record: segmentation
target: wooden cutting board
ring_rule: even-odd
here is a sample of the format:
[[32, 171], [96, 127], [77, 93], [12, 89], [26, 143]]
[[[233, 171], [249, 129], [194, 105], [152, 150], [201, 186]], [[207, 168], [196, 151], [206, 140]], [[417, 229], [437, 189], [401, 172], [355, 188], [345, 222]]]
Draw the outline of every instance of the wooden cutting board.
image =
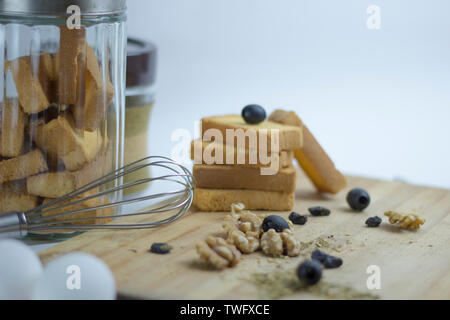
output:
[[[117, 284], [119, 296], [138, 298], [177, 299], [264, 299], [269, 298], [292, 299], [332, 298], [431, 299], [450, 299], [450, 190], [416, 186], [397, 181], [381, 181], [358, 177], [348, 177], [349, 186], [337, 196], [328, 196], [317, 193], [304, 175], [299, 172], [296, 198], [295, 211], [306, 214], [308, 207], [320, 205], [330, 208], [333, 212], [327, 217], [308, 217], [308, 222], [304, 226], [294, 225], [294, 234], [302, 243], [302, 255], [295, 258], [269, 258], [259, 252], [244, 256], [236, 267], [222, 271], [212, 270], [199, 260], [194, 248], [195, 243], [210, 235], [222, 235], [221, 222], [226, 213], [211, 213], [197, 212], [193, 209], [186, 216], [174, 223], [156, 229], [116, 231], [89, 231], [39, 253], [43, 263], [68, 252], [81, 251], [96, 255], [107, 263], [114, 274]], [[295, 276], [295, 269], [317, 247], [342, 258], [344, 262], [340, 268], [324, 270], [322, 279], [319, 284], [310, 288], [302, 288]], [[389, 224], [383, 214], [387, 210], [416, 213], [425, 218], [427, 222], [417, 232], [402, 230]], [[354, 187], [363, 187], [371, 194], [372, 202], [364, 212], [358, 213], [349, 210], [345, 197], [348, 190]], [[367, 289], [368, 276], [367, 268], [374, 265], [379, 268], [380, 289]], [[153, 242], [167, 242], [174, 247], [170, 254], [160, 255], [147, 252]], [[380, 228], [367, 228], [364, 221], [374, 214], [384, 218]], [[133, 221], [143, 221], [149, 217], [133, 217]], [[289, 212], [276, 213], [287, 219]]]

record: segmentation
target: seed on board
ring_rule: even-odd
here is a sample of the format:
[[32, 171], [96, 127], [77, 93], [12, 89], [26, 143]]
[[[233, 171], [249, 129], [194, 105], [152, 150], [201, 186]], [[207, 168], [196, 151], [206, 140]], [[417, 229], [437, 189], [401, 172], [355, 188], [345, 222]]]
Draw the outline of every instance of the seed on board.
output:
[[290, 229], [288, 222], [280, 216], [274, 215], [270, 215], [265, 218], [262, 223], [262, 227], [264, 232], [267, 232], [268, 230], [273, 228], [277, 232], [281, 232], [285, 229]]
[[316, 250], [312, 252], [311, 257], [312, 259], [321, 263], [326, 268], [336, 268], [342, 265], [343, 264], [343, 260], [342, 259], [328, 254], [318, 249], [316, 249]]
[[341, 258], [329, 255], [324, 259], [323, 266], [328, 269], [332, 268], [336, 268], [340, 267], [343, 263], [343, 261]]
[[318, 206], [314, 207], [312, 207], [308, 208], [308, 211], [312, 214], [310, 215], [317, 216], [326, 216], [330, 215], [330, 209], [324, 207]]
[[325, 260], [327, 256], [327, 254], [322, 251], [318, 249], [317, 249], [312, 252], [311, 257], [312, 259], [317, 261], [321, 263], [323, 263]]
[[166, 254], [170, 252], [172, 248], [173, 247], [166, 243], [153, 243], [150, 249], [151, 252], [159, 254]]
[[366, 220], [365, 223], [368, 227], [377, 227], [381, 224], [382, 220], [380, 217], [376, 216], [372, 217], [371, 217]]
[[307, 217], [306, 215], [302, 215], [298, 213], [294, 212], [291, 212], [290, 216], [289, 214], [289, 220], [294, 224], [300, 225], [304, 225], [307, 221]]
[[316, 261], [312, 260], [306, 260], [300, 264], [297, 269], [297, 275], [301, 282], [302, 281], [304, 284], [309, 285], [313, 285], [317, 283], [321, 278], [322, 274], [322, 265]]

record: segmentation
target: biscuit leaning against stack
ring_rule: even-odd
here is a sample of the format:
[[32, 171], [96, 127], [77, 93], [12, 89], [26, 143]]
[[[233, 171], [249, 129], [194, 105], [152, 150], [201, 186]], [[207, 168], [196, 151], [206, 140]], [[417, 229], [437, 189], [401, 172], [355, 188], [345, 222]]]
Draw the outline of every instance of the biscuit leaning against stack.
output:
[[[194, 203], [201, 211], [230, 211], [232, 203], [242, 202], [248, 210], [269, 210], [284, 211], [291, 210], [294, 205], [294, 195], [296, 183], [296, 171], [292, 163], [294, 150], [302, 147], [302, 129], [298, 127], [265, 120], [257, 124], [247, 124], [241, 115], [228, 115], [202, 118], [202, 138], [191, 142], [191, 157], [194, 161], [193, 173], [196, 183], [194, 195]], [[231, 132], [248, 136], [244, 140], [234, 137], [227, 139], [227, 133]]]
[[345, 177], [341, 172], [337, 170], [333, 162], [321, 146], [308, 128], [303, 123], [296, 113], [292, 111], [279, 110], [273, 111], [268, 120], [283, 124], [296, 126], [303, 129], [303, 139], [304, 139], [302, 148], [294, 150], [294, 155], [299, 164], [313, 183], [318, 191], [336, 194], [346, 186], [347, 182]]
[[[105, 133], [106, 111], [114, 95], [114, 89], [108, 75], [104, 76], [94, 48], [87, 44], [85, 28], [71, 30], [61, 25], [59, 51], [55, 53], [41, 53], [37, 55], [24, 56], [5, 62], [4, 75], [5, 81], [14, 82], [16, 97], [6, 98], [0, 103], [0, 214], [11, 211], [26, 211], [76, 189], [110, 171], [112, 162], [111, 147]], [[65, 209], [78, 209], [99, 205], [98, 201], [108, 202], [107, 198], [80, 202], [77, 207], [68, 207]], [[113, 213], [108, 208], [99, 212], [86, 212], [86, 218]]]

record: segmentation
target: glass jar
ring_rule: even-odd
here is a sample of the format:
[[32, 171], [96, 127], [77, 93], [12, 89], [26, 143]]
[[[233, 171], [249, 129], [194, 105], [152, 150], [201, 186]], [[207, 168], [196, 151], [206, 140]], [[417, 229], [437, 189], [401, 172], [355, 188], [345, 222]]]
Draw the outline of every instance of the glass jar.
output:
[[[25, 211], [59, 197], [123, 165], [123, 140], [125, 89], [126, 27], [126, 0], [15, 0], [0, 2], [0, 65], [2, 69], [0, 103], [0, 214], [9, 211]], [[101, 212], [86, 212], [88, 217], [111, 213], [111, 209], [105, 209]], [[122, 196], [116, 192], [111, 198], [97, 199], [104, 202], [117, 200]], [[77, 205], [88, 208], [92, 203], [85, 201]], [[70, 210], [79, 209], [69, 205]]]
[[[149, 156], [148, 144], [148, 140], [150, 117], [155, 97], [154, 86], [156, 75], [157, 50], [155, 45], [149, 42], [131, 38], [129, 37], [127, 47], [126, 95], [125, 133], [124, 162], [129, 163], [145, 157]], [[126, 176], [124, 180], [128, 182], [139, 179], [139, 177], [150, 177], [150, 167], [146, 167]], [[126, 190], [126, 194], [136, 193], [149, 186], [143, 183], [141, 185]]]

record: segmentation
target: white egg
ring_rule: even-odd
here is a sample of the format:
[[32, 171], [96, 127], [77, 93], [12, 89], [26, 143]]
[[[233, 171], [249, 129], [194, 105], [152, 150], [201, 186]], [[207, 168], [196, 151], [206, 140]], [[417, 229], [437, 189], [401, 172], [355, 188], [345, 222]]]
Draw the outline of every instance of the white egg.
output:
[[116, 295], [115, 283], [113, 275], [109, 268], [103, 261], [92, 255], [84, 253], [78, 252], [64, 255], [52, 261], [45, 266], [43, 274], [36, 284], [33, 294], [33, 299], [44, 300], [54, 299], [69, 300], [92, 300], [90, 299], [104, 300], [115, 299]]
[[42, 274], [43, 270], [42, 265], [37, 255], [25, 244], [18, 240], [6, 239], [0, 241], [0, 285], [2, 289], [1, 295], [3, 299], [30, 299], [32, 294], [33, 288], [36, 282]]

